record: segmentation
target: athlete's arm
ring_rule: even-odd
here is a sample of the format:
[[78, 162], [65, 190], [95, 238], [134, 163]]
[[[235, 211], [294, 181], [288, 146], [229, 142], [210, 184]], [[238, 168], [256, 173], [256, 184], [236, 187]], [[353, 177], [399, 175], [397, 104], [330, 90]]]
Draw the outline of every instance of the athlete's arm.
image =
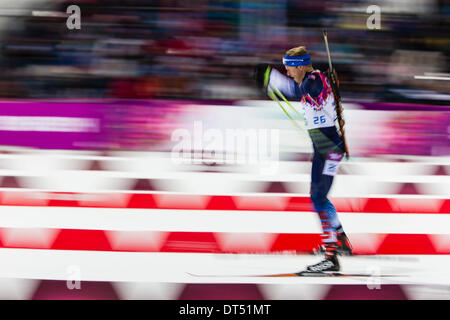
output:
[[277, 70], [273, 68], [270, 73], [268, 84], [268, 89], [273, 89], [271, 90], [277, 89], [288, 99], [301, 99], [302, 95], [299, 85], [292, 79], [284, 75]]
[[271, 90], [278, 89], [286, 98], [291, 99], [301, 99], [301, 91], [299, 85], [292, 79], [282, 74], [277, 70], [273, 68], [266, 64], [260, 64], [255, 69], [255, 75], [254, 77], [257, 82], [258, 86], [266, 91]]
[[309, 74], [303, 81], [301, 86], [301, 90], [304, 95], [308, 95], [313, 98], [315, 98], [320, 95], [323, 89], [323, 84], [321, 78], [318, 76], [313, 74]]

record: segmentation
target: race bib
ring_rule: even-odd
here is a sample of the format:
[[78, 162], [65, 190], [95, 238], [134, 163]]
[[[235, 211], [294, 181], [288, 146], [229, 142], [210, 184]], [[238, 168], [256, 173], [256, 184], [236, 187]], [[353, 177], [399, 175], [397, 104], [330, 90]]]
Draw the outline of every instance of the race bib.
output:
[[322, 174], [331, 176], [335, 176], [337, 172], [339, 164], [342, 159], [344, 155], [344, 154], [332, 151], [328, 152], [324, 167]]

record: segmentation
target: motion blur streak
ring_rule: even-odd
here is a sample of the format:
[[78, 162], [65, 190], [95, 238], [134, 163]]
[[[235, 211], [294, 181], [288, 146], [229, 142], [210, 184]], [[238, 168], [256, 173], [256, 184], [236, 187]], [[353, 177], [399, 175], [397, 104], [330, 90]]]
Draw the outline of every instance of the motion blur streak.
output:
[[[449, 62], [450, 6], [447, 0], [382, 1], [378, 6], [370, 1], [264, 0], [57, 0], [0, 0], [0, 262], [0, 299], [450, 299], [450, 177], [450, 101]], [[276, 104], [257, 88], [252, 74], [255, 66], [264, 62], [285, 73], [280, 61], [287, 49], [305, 44], [316, 69], [326, 71], [328, 63], [321, 29], [327, 28], [332, 60], [338, 75], [346, 125], [346, 137], [352, 158], [341, 163], [330, 194], [358, 257], [342, 257], [343, 272], [371, 274], [365, 278], [268, 278], [261, 275], [298, 272], [319, 257], [304, 254], [319, 245], [321, 230], [309, 200], [312, 147], [302, 120], [295, 127]], [[69, 28], [73, 13], [68, 7], [79, 8], [79, 27]]]

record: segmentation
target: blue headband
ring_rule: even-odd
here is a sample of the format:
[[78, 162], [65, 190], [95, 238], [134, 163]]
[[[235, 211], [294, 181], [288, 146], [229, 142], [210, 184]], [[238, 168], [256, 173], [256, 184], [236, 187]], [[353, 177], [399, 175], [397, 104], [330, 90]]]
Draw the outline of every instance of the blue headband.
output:
[[302, 56], [292, 56], [286, 55], [283, 59], [283, 64], [286, 66], [290, 66], [294, 67], [301, 66], [309, 65], [311, 63], [309, 54], [306, 54]]

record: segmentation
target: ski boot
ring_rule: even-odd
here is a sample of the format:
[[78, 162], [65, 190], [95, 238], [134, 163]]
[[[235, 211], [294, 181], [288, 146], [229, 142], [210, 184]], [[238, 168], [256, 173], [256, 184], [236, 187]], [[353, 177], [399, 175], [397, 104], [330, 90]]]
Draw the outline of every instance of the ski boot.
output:
[[[337, 253], [343, 256], [351, 256], [352, 254], [352, 247], [347, 236], [346, 236], [345, 232], [341, 232], [337, 234], [337, 250], [336, 248]], [[314, 254], [320, 255], [325, 254], [326, 250], [324, 245], [320, 245], [319, 247], [313, 250]]]
[[306, 270], [301, 272], [297, 273], [298, 275], [313, 274], [322, 274], [328, 272], [336, 272], [340, 270], [340, 265], [336, 254], [327, 257], [322, 261], [316, 264], [308, 266]]

